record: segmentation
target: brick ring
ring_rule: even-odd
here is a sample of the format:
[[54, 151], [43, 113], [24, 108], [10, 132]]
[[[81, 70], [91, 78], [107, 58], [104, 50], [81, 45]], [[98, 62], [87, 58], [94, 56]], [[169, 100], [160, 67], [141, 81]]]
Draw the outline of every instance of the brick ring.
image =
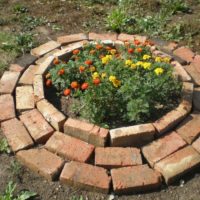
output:
[[[119, 34], [105, 34], [89, 33], [88, 35], [81, 33], [80, 34], [68, 35], [57, 38], [57, 41], [50, 41], [32, 50], [31, 53], [35, 58], [31, 65], [24, 68], [16, 64], [12, 64], [9, 69], [3, 75], [0, 81], [0, 118], [1, 128], [12, 150], [16, 155], [20, 162], [35, 172], [43, 176], [49, 180], [59, 180], [64, 184], [75, 186], [85, 189], [105, 193], [112, 191], [117, 194], [123, 194], [158, 189], [164, 180], [166, 184], [171, 184], [175, 180], [185, 173], [200, 165], [200, 113], [197, 112], [200, 110], [200, 74], [198, 66], [200, 63], [200, 56], [195, 54], [189, 49], [185, 47], [179, 47], [176, 43], [171, 43], [160, 46], [152, 46], [151, 50], [154, 55], [169, 57], [174, 68], [174, 73], [183, 83], [182, 98], [180, 104], [174, 109], [153, 123], [143, 124], [109, 130], [98, 126], [75, 119], [68, 118], [45, 99], [43, 83], [43, 75], [52, 64], [55, 57], [62, 59], [71, 53], [74, 49], [81, 48], [84, 43], [90, 41], [100, 40], [104, 43], [110, 43], [114, 45], [121, 45], [124, 41], [137, 39], [142, 42], [146, 42], [146, 36]], [[110, 139], [110, 146], [106, 147], [108, 139]]]

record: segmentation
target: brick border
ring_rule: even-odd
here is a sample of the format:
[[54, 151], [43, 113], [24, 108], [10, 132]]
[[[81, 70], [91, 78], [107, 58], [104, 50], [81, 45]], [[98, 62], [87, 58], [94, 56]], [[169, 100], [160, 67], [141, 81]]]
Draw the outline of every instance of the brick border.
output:
[[[125, 42], [129, 41], [138, 40], [142, 43], [147, 40], [147, 36], [109, 33], [90, 33], [88, 34], [80, 33], [58, 37], [56, 41], [50, 41], [36, 48], [31, 50], [31, 55], [36, 57], [34, 63], [30, 63], [29, 67], [24, 67], [13, 63], [8, 70], [3, 75], [0, 81], [0, 123], [3, 133], [7, 139], [12, 151], [16, 154], [18, 159], [27, 167], [43, 176], [49, 180], [60, 180], [62, 183], [90, 190], [107, 193], [110, 191], [120, 194], [157, 189], [161, 186], [163, 179], [167, 185], [171, 183], [183, 174], [200, 165], [200, 151], [198, 146], [200, 139], [200, 112], [199, 92], [200, 90], [200, 62], [199, 55], [197, 55], [189, 49], [172, 42], [161, 46], [156, 41], [150, 46], [153, 56], [169, 57], [174, 68], [174, 75], [183, 82], [182, 98], [180, 104], [174, 109], [153, 123], [143, 124], [109, 130], [80, 120], [68, 118], [45, 99], [43, 81], [43, 76], [52, 63], [55, 57], [66, 60], [71, 56], [74, 49], [81, 48], [85, 43], [90, 42], [95, 43], [100, 40], [107, 45], [112, 45], [117, 48]], [[142, 161], [141, 156], [145, 156], [145, 161]], [[92, 163], [92, 159], [95, 155], [95, 162]], [[37, 149], [37, 144], [41, 145]]]

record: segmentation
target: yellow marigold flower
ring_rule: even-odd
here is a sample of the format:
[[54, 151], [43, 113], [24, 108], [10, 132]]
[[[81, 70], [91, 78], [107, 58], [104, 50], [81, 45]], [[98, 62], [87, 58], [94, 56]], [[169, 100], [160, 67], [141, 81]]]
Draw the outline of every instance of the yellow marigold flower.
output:
[[93, 66], [90, 66], [89, 70], [92, 72], [93, 72], [97, 69]]
[[164, 61], [162, 62], [169, 63], [171, 59], [168, 57], [164, 57], [163, 60]]
[[131, 69], [136, 69], [137, 67], [137, 66], [134, 62], [131, 66]]
[[117, 50], [116, 52], [116, 49], [111, 49], [110, 52], [112, 55], [116, 54]]
[[138, 61], [136, 64], [136, 66], [143, 66], [143, 62], [142, 61]]
[[112, 82], [114, 87], [119, 87], [121, 85], [121, 81], [116, 79], [117, 80], [115, 80]]
[[155, 60], [155, 62], [161, 62], [162, 60], [162, 58], [160, 57], [156, 57]]
[[104, 79], [107, 75], [104, 71], [101, 75], [101, 78]]
[[144, 62], [142, 65], [144, 69], [150, 69], [151, 67], [151, 63], [149, 62]]
[[113, 82], [117, 79], [116, 76], [111, 75], [109, 78], [109, 81]]
[[146, 54], [144, 55], [143, 56], [143, 60], [147, 60], [151, 58], [151, 56]]
[[163, 68], [156, 68], [154, 71], [156, 75], [160, 75], [163, 74], [164, 70]]
[[92, 78], [95, 79], [99, 78], [99, 73], [98, 72], [94, 72], [92, 75]]
[[126, 60], [125, 63], [125, 65], [131, 66], [132, 62], [131, 60]]
[[103, 64], [107, 64], [112, 58], [112, 55], [106, 55], [106, 56], [102, 58], [102, 62]]

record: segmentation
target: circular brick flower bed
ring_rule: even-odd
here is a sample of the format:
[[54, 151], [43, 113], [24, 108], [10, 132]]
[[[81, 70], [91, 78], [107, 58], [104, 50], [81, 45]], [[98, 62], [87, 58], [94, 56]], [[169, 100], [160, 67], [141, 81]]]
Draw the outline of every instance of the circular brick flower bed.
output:
[[84, 43], [101, 40], [102, 43], [115, 46], [123, 45], [125, 41], [132, 41], [136, 39], [141, 42], [145, 42], [147, 38], [143, 36], [122, 34], [103, 34], [89, 33], [88, 35], [82, 34], [67, 35], [60, 37], [55, 41], [50, 41], [32, 50], [31, 54], [35, 57], [34, 61], [25, 67], [15, 64], [11, 65], [9, 70], [4, 73], [0, 81], [0, 118], [1, 128], [12, 150], [20, 161], [27, 167], [43, 176], [49, 180], [58, 180], [63, 183], [82, 188], [105, 193], [112, 191], [117, 194], [138, 192], [142, 191], [158, 189], [162, 183], [171, 184], [175, 180], [185, 173], [200, 165], [200, 113], [198, 112], [200, 109], [200, 56], [195, 54], [189, 49], [185, 47], [180, 47], [176, 44], [172, 43], [163, 44], [150, 47], [154, 56], [169, 57], [174, 68], [174, 75], [183, 82], [182, 94], [180, 104], [173, 110], [169, 112], [158, 120], [152, 123], [142, 124], [114, 129], [109, 130], [87, 122], [76, 119], [68, 118], [50, 103], [46, 100], [43, 84], [44, 80], [44, 76], [56, 57], [62, 60], [69, 58], [73, 50], [81, 48]]

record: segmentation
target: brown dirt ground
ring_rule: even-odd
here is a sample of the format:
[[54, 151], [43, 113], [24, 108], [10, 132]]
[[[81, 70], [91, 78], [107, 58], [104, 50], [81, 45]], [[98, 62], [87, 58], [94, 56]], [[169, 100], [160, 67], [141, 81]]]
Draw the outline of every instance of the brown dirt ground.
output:
[[[25, 5], [29, 10], [30, 15], [38, 17], [45, 17], [48, 19], [48, 23], [61, 25], [64, 29], [59, 31], [54, 31], [46, 24], [36, 28], [33, 31], [36, 35], [37, 40], [41, 43], [43, 43], [50, 39], [54, 39], [60, 35], [73, 33], [93, 31], [102, 32], [106, 31], [105, 23], [103, 18], [110, 9], [110, 4], [87, 6], [80, 0], [38, 0], [34, 1], [26, 0], [0, 0], [0, 18], [6, 19], [9, 22], [0, 27], [1, 31], [14, 32], [20, 31], [21, 27], [19, 23], [14, 20], [15, 16], [13, 13], [13, 6], [17, 3]], [[86, 191], [62, 185], [57, 182], [48, 182], [42, 178], [23, 167], [18, 175], [13, 175], [10, 169], [11, 162], [15, 159], [14, 155], [0, 154], [0, 193], [3, 193], [8, 182], [12, 179], [17, 185], [17, 192], [25, 189], [36, 192], [39, 196], [35, 199], [48, 200], [56, 199], [61, 200], [71, 200], [74, 196], [78, 197], [82, 195], [84, 200], [103, 200], [112, 199], [111, 196]], [[176, 182], [174, 185], [168, 187], [164, 184], [160, 190], [155, 192], [138, 194], [126, 196], [115, 196], [115, 200], [194, 200], [200, 200], [200, 167], [197, 170], [182, 177], [181, 181]], [[189, 2], [193, 3], [192, 10], [193, 8], [193, 13], [189, 15], [180, 15], [175, 17], [176, 20], [182, 20], [188, 23], [188, 27], [198, 31], [200, 27], [199, 23], [195, 24], [200, 18], [200, 5], [195, 6], [195, 1], [190, 0]], [[198, 34], [193, 36], [193, 40], [190, 43], [195, 51], [200, 52], [200, 35]], [[182, 42], [182, 44], [188, 44], [188, 40], [187, 42]], [[0, 138], [2, 138], [2, 134], [0, 131]], [[190, 19], [197, 19], [196, 21]]]

